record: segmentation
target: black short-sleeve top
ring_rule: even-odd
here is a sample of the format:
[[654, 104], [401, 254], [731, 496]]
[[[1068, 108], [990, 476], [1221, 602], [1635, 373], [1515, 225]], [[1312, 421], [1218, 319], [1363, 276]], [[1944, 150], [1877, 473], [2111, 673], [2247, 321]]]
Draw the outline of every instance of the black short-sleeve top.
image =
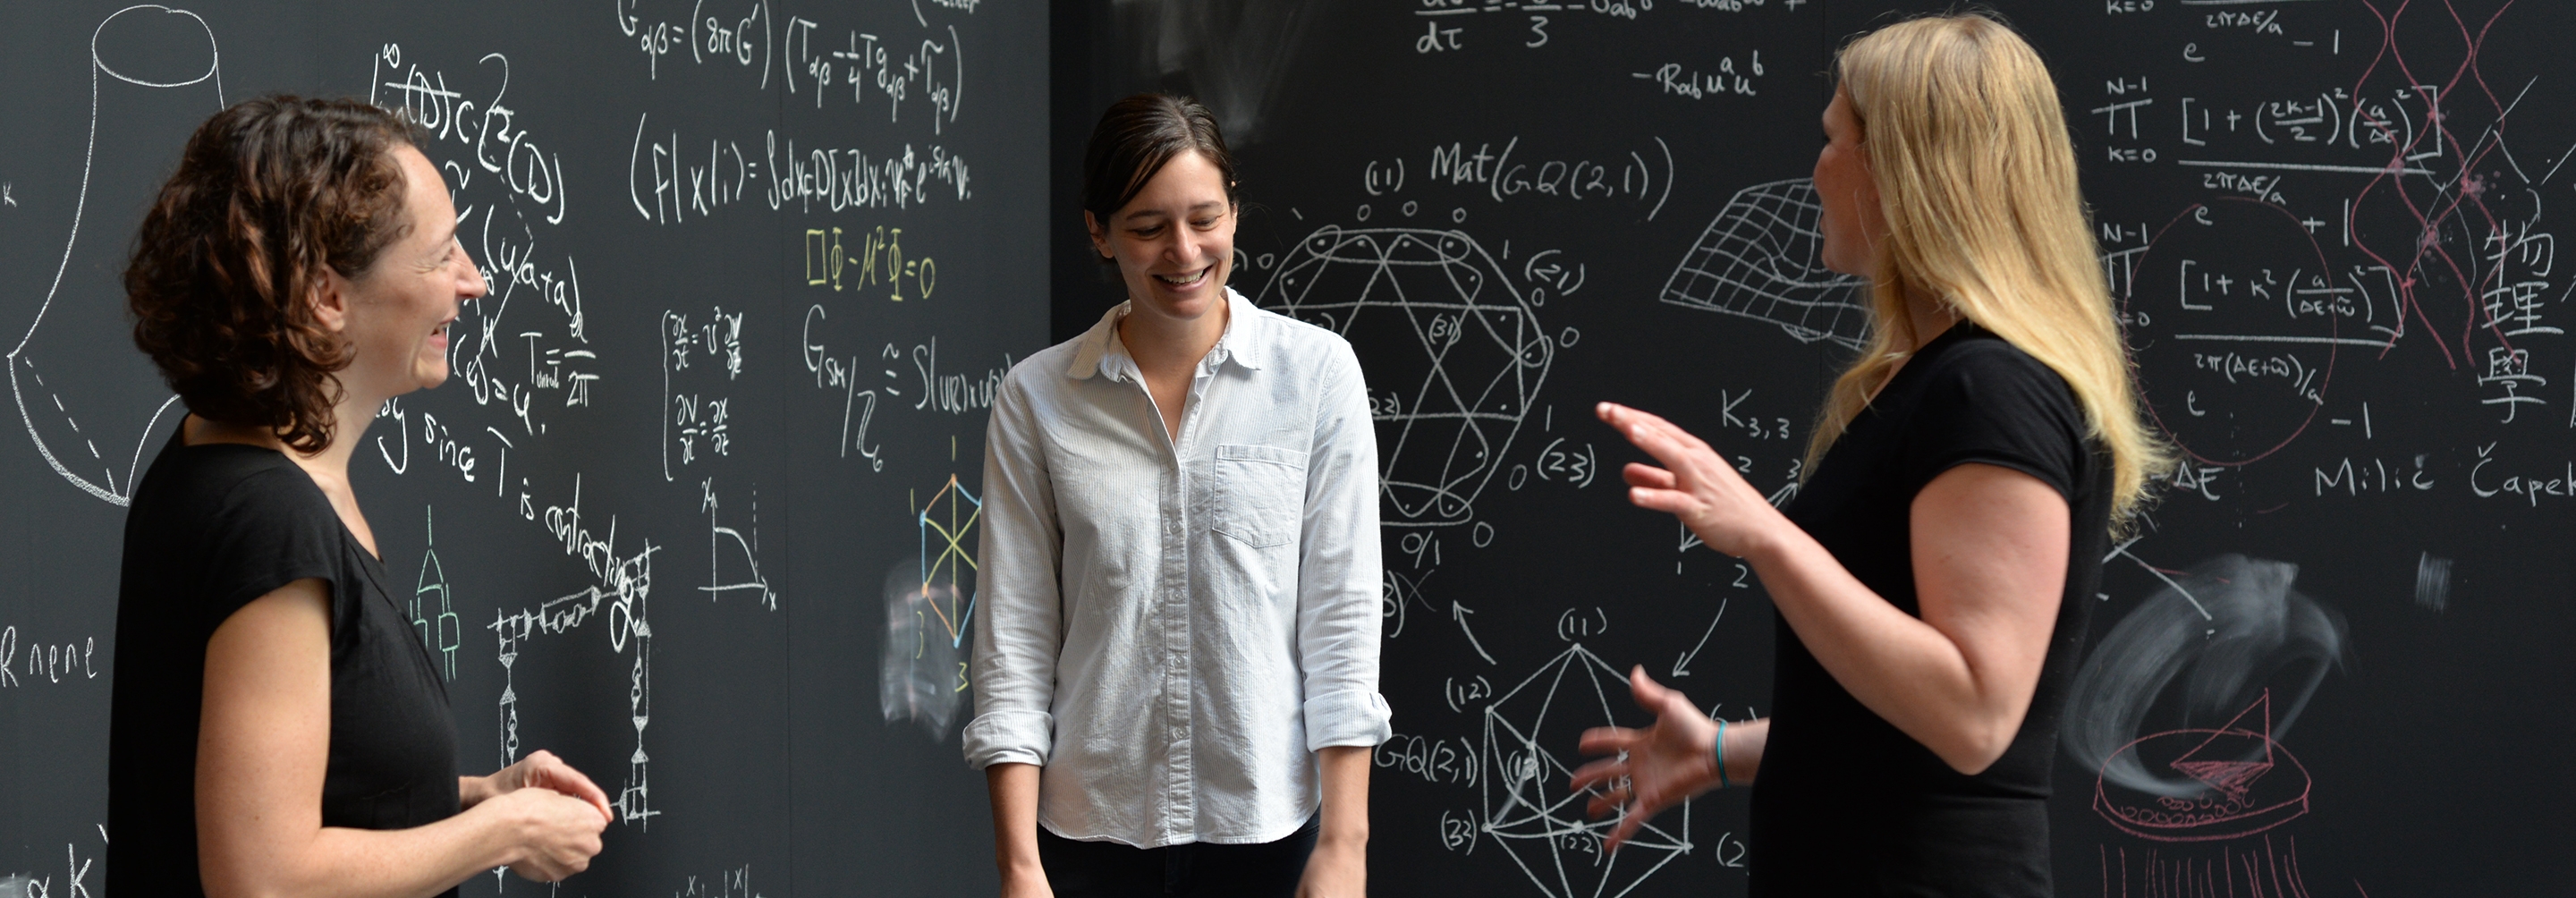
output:
[[2108, 540], [2110, 461], [2090, 439], [2083, 409], [2059, 374], [2004, 340], [1962, 321], [1922, 347], [1852, 422], [1805, 483], [1786, 513], [1864, 584], [1905, 613], [1919, 615], [1910, 548], [1912, 502], [1924, 485], [1956, 465], [1993, 464], [2028, 474], [2056, 489], [2070, 505], [2070, 541], [2066, 582], [2036, 692], [2019, 733], [1999, 760], [1976, 776], [1963, 775], [1855, 699], [1811, 654], [1784, 620], [1777, 620], [1772, 728], [1752, 800], [1750, 877], [1755, 895], [1921, 895], [2051, 896], [2047, 807], [2053, 750], [2066, 690], [2079, 658]]
[[455, 731], [443, 682], [402, 608], [394, 603], [384, 567], [345, 527], [316, 483], [286, 456], [271, 449], [224, 443], [189, 446], [174, 436], [132, 494], [125, 531], [117, 622], [110, 751], [106, 884], [116, 895], [201, 896], [194, 810], [194, 771], [208, 640], [221, 624], [244, 605], [297, 579], [317, 578], [327, 583], [331, 602], [331, 729], [320, 821], [327, 827], [402, 829], [436, 822], [459, 813]]

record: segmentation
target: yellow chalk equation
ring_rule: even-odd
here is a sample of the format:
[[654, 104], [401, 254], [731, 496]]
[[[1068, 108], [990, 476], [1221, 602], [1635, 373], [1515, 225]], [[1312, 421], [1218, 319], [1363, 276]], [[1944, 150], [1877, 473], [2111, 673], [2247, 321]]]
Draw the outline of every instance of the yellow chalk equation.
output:
[[804, 278], [807, 286], [856, 291], [876, 285], [887, 288], [890, 301], [905, 302], [907, 285], [914, 299], [929, 299], [937, 285], [937, 264], [930, 256], [907, 256], [900, 241], [904, 229], [879, 226], [853, 233], [840, 227], [803, 229]]

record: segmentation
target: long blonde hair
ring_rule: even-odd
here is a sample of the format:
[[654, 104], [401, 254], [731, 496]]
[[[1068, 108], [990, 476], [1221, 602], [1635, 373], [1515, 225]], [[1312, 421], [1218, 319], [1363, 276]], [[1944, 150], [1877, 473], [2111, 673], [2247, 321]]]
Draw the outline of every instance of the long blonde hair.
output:
[[1973, 14], [1922, 17], [1893, 24], [1851, 42], [1837, 54], [1837, 74], [1863, 134], [1862, 147], [1887, 222], [1871, 290], [1871, 341], [1832, 388], [1808, 449], [1805, 469], [1811, 471], [1918, 341], [1904, 299], [1910, 289], [1939, 299], [1958, 315], [2009, 342], [2060, 374], [2085, 410], [2089, 436], [2109, 451], [2113, 465], [2113, 529], [2120, 532], [2149, 498], [2149, 484], [2172, 469], [2172, 451], [2140, 418], [2125, 346], [2082, 198], [2069, 134], [2052, 80], [2038, 55], [2007, 25]]

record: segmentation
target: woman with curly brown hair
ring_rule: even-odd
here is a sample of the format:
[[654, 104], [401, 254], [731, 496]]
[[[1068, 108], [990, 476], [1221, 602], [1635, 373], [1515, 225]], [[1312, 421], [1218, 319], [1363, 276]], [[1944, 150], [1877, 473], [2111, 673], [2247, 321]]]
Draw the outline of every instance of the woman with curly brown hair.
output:
[[388, 591], [375, 540], [349, 485], [348, 465], [360, 435], [386, 400], [446, 380], [448, 324], [487, 284], [455, 238], [456, 216], [442, 179], [396, 115], [356, 101], [252, 99], [218, 113], [197, 131], [143, 223], [126, 278], [137, 341], [191, 411], [134, 491], [125, 533], [111, 730], [108, 885], [121, 895], [424, 896], [448, 892], [470, 875], [505, 865], [534, 880], [557, 880], [586, 868], [610, 815], [605, 796], [587, 777], [542, 750], [493, 775], [460, 777], [444, 685]]

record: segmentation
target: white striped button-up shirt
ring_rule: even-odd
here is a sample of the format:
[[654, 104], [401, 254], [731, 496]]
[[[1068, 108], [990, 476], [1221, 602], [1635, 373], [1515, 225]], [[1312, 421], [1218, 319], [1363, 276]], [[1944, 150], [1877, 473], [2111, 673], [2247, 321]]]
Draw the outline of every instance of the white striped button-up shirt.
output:
[[1059, 837], [1153, 847], [1193, 842], [1248, 845], [1287, 837], [1320, 807], [1316, 748], [1375, 745], [1391, 736], [1389, 708], [1379, 692], [1381, 571], [1374, 431], [1361, 371], [1348, 344], [1334, 333], [1258, 308], [1230, 290], [1227, 330], [1195, 371], [1177, 440], [1169, 437], [1139, 370], [1115, 333], [1124, 303], [1079, 338], [1047, 349], [1012, 367], [994, 401], [987, 438], [979, 580], [981, 618], [974, 627], [971, 679], [976, 710], [962, 742], [973, 767], [1012, 762], [1042, 765], [1038, 822]]

